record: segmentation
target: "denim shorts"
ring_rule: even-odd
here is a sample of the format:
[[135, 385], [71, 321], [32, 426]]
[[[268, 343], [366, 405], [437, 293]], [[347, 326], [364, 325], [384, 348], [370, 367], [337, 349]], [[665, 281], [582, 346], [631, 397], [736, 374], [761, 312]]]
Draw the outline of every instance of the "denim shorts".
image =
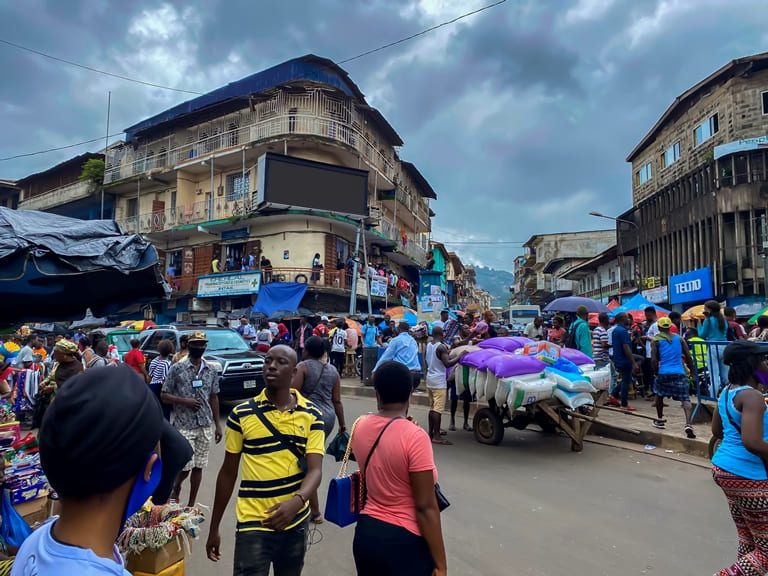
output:
[[281, 532], [256, 530], [236, 532], [233, 576], [269, 576], [270, 564], [274, 569], [274, 576], [300, 576], [303, 568], [307, 543], [309, 519], [306, 520], [294, 528]]

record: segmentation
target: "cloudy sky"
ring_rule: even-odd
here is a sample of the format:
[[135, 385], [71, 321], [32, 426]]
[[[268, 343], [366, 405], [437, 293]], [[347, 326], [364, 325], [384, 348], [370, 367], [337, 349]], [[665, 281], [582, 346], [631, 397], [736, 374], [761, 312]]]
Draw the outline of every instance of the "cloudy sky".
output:
[[[343, 65], [374, 106], [380, 109], [406, 142], [400, 156], [415, 163], [438, 193], [432, 235], [471, 262], [510, 270], [522, 242], [533, 234], [610, 227], [612, 223], [587, 216], [592, 209], [615, 216], [631, 206], [630, 168], [623, 160], [676, 96], [731, 59], [768, 50], [768, 1], [758, 0], [509, 0], [501, 5], [417, 39]], [[202, 92], [308, 52], [339, 61], [489, 4], [491, 0], [212, 0], [203, 2], [75, 0], [0, 0], [0, 38], [83, 64], [154, 83]], [[0, 43], [0, 158], [90, 140], [104, 134], [108, 91], [112, 90], [112, 133], [193, 96], [146, 87], [61, 64]], [[0, 161], [0, 178], [19, 178], [86, 151], [100, 149], [101, 143], [17, 160]], [[475, 244], [489, 241], [511, 243], [493, 246]]]

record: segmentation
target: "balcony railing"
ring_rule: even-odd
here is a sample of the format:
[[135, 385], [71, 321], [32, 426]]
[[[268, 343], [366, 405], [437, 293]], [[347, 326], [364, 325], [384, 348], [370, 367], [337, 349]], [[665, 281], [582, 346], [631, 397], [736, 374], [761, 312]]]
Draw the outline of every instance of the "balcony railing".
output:
[[238, 216], [243, 216], [251, 213], [256, 201], [256, 192], [249, 197], [245, 197], [229, 201], [225, 201], [221, 196], [209, 201], [203, 200], [187, 205], [181, 205], [174, 208], [168, 208], [162, 211], [156, 211], [143, 213], [138, 216], [130, 216], [117, 220], [124, 232], [144, 234], [166, 230], [179, 226], [195, 224]]
[[402, 236], [399, 230], [395, 227], [394, 223], [383, 217], [380, 227], [380, 230], [383, 235], [396, 243], [396, 247], [422, 265], [426, 262], [426, 248], [417, 243], [413, 237], [406, 236], [406, 242], [403, 246]]
[[388, 179], [393, 180], [395, 173], [394, 163], [386, 155], [364, 136], [358, 128], [352, 124], [333, 119], [307, 115], [285, 114], [248, 124], [153, 155], [148, 155], [134, 159], [130, 147], [114, 148], [109, 151], [106, 170], [104, 176], [104, 183], [109, 184], [144, 173], [157, 168], [172, 166], [206, 154], [264, 140], [271, 140], [290, 135], [307, 135], [318, 136], [341, 142], [355, 149]]
[[42, 210], [84, 198], [90, 196], [97, 189], [89, 182], [77, 181], [22, 200], [19, 205], [20, 209], [37, 210]]
[[599, 288], [582, 292], [578, 295], [588, 298], [599, 298], [612, 295], [618, 293], [620, 286], [618, 282], [612, 283]]

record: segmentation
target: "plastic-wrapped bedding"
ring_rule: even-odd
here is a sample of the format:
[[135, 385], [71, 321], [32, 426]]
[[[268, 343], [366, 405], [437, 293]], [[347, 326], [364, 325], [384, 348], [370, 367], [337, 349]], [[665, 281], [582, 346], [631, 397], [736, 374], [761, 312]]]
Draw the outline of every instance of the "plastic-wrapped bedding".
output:
[[481, 341], [478, 345], [479, 347], [485, 349], [495, 349], [508, 352], [513, 352], [532, 342], [530, 339], [523, 337], [496, 337]]

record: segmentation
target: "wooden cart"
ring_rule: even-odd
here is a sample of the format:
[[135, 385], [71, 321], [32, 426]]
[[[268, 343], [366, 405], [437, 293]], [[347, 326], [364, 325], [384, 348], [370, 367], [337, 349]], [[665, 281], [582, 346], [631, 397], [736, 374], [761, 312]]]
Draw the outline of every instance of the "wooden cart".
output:
[[[510, 411], [507, 405], [499, 407], [493, 398], [489, 400], [489, 405], [476, 411], [473, 422], [474, 437], [479, 443], [497, 445], [503, 440], [504, 428], [511, 427], [520, 430], [526, 429], [530, 424], [536, 424], [545, 432], [553, 433], [560, 430], [571, 439], [571, 449], [577, 453], [583, 450], [584, 440], [594, 422], [598, 422], [602, 425], [619, 429], [628, 433], [639, 434], [639, 431], [617, 426], [596, 419], [601, 409], [616, 410], [604, 405], [609, 395], [605, 390], [594, 394], [594, 406], [588, 406], [589, 410], [572, 410], [555, 398], [547, 399]], [[632, 413], [640, 417], [645, 416]]]

